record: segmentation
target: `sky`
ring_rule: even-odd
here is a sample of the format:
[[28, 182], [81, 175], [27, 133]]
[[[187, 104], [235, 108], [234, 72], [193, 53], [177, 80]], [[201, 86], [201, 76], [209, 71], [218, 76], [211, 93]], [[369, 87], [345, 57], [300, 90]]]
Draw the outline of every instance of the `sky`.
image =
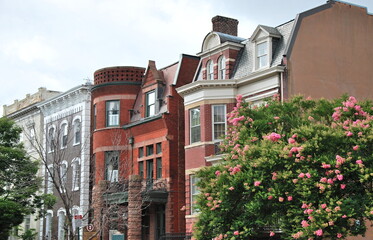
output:
[[[101, 68], [115, 66], [137, 66], [146, 68], [149, 60], [156, 61], [157, 68], [165, 67], [178, 61], [181, 53], [194, 55], [200, 52], [203, 39], [212, 29], [211, 18], [218, 15], [239, 19], [238, 36], [248, 39], [259, 24], [275, 27], [295, 18], [297, 14], [326, 3], [326, 0], [264, 0], [260, 1], [246, 0], [94, 0], [0, 0], [0, 116], [2, 116], [3, 105], [10, 105], [17, 99], [23, 99], [26, 95], [36, 93], [39, 87], [45, 87], [49, 90], [66, 91], [89, 80], [93, 81], [93, 72]], [[349, 0], [350, 3], [366, 7], [369, 13], [373, 13], [373, 0]]]

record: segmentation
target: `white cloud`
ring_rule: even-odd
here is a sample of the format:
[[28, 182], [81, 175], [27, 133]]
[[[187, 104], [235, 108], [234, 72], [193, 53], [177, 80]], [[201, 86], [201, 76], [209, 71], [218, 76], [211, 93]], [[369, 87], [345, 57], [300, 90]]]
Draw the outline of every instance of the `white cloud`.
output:
[[47, 40], [43, 37], [39, 36], [35, 36], [30, 39], [18, 39], [9, 43], [4, 45], [2, 50], [7, 56], [15, 57], [28, 64], [32, 63], [36, 61], [41, 61], [48, 65], [52, 65], [55, 60], [57, 56], [57, 51], [48, 45]]

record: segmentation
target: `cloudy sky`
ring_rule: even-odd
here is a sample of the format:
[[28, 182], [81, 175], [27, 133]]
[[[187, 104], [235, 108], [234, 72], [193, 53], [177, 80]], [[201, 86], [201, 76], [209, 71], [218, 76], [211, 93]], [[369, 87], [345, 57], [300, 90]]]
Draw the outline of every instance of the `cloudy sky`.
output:
[[[87, 78], [92, 80], [94, 71], [103, 67], [128, 65], [146, 67], [149, 60], [155, 60], [159, 69], [178, 61], [180, 53], [195, 54], [199, 52], [203, 38], [212, 29], [211, 18], [217, 15], [221, 15], [238, 19], [239, 23], [238, 36], [248, 38], [258, 24], [276, 26], [295, 18], [296, 14], [323, 4], [327, 0], [265, 0], [261, 1], [243, 0], [116, 0], [0, 0], [0, 115], [2, 115], [2, 105], [12, 104], [15, 99], [23, 99], [27, 93], [35, 93], [40, 86], [52, 90], [65, 91], [84, 82]], [[367, 7], [368, 12], [373, 12], [373, 0], [349, 0], [349, 2]]]

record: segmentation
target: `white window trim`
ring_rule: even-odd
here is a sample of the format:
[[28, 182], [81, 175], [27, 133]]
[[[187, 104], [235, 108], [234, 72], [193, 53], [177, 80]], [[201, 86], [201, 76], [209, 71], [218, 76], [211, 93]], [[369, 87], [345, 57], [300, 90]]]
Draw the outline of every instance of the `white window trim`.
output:
[[[157, 98], [155, 89], [147, 92], [146, 91], [145, 98], [146, 103], [145, 105], [146, 109], [145, 110], [145, 117], [150, 117], [156, 115], [156, 104]], [[150, 94], [154, 94], [154, 102], [151, 104], [149, 104], [149, 100], [148, 102], [149, 96]], [[154, 108], [154, 113], [152, 114], [151, 115], [148, 111], [148, 107], [150, 106], [153, 106]]]
[[53, 180], [53, 176], [51, 176], [51, 172], [53, 174], [54, 169], [53, 168], [53, 164], [49, 164], [51, 165], [48, 165], [49, 172], [47, 169], [47, 188], [46, 190], [47, 194], [53, 194], [54, 187]]
[[199, 178], [194, 175], [196, 174], [191, 174], [189, 175], [190, 185], [190, 214], [193, 215], [199, 214], [198, 213], [199, 211], [193, 207], [195, 204], [194, 202], [196, 197], [200, 192], [196, 186], [197, 191], [195, 192], [192, 191], [193, 187], [193, 183], [192, 185], [193, 179], [195, 179], [194, 184], [196, 184], [199, 180]]
[[[73, 124], [73, 135], [74, 133], [73, 140], [73, 146], [75, 146], [81, 144], [82, 140], [82, 123], [81, 116], [75, 116], [73, 119], [72, 126]], [[80, 138], [79, 142], [77, 142], [76, 137], [75, 130], [76, 132], [75, 123], [78, 119], [80, 123]]]
[[[272, 53], [271, 48], [272, 50], [272, 39], [271, 37], [267, 37], [269, 38], [262, 39], [254, 42], [255, 46], [254, 47], [254, 70], [260, 70], [264, 69], [269, 68], [270, 64], [271, 60], [272, 61], [271, 57]], [[257, 46], [260, 44], [264, 43], [267, 42], [267, 61], [266, 65], [262, 66], [259, 67], [259, 61], [257, 52], [258, 48]]]
[[[47, 137], [46, 145], [47, 147], [47, 152], [50, 153], [54, 152], [54, 148], [51, 148], [51, 145], [50, 140], [51, 140], [49, 135], [50, 129], [54, 128], [52, 129], [54, 129], [52, 138], [55, 142], [56, 138], [55, 140], [56, 132], [56, 126], [54, 125], [50, 125], [48, 128], [46, 135]], [[55, 143], [54, 144], [55, 146]]]
[[[189, 140], [189, 144], [193, 144], [199, 142], [201, 142], [201, 111], [200, 107], [195, 107], [197, 108], [193, 108], [189, 110], [189, 134], [190, 138]], [[199, 115], [200, 121], [198, 127], [199, 125], [200, 129], [200, 134], [199, 139], [200, 137], [199, 141], [193, 142], [192, 143], [192, 112], [193, 110], [197, 110], [195, 109], [199, 109]], [[193, 127], [195, 127], [198, 125], [194, 126]]]
[[[47, 210], [47, 212], [45, 216], [46, 228], [46, 238], [47, 240], [51, 240], [52, 238], [52, 234], [53, 212], [52, 210]], [[48, 222], [47, 216], [50, 215], [50, 218]]]
[[[68, 143], [68, 139], [66, 140], [66, 144], [64, 147], [63, 142], [63, 135], [64, 137], [66, 133], [66, 137], [68, 138], [68, 126], [69, 128], [68, 122], [69, 121], [65, 120], [61, 122], [60, 127], [60, 148], [63, 149], [67, 148]], [[62, 128], [66, 123], [66, 128], [64, 132], [62, 132], [63, 129]]]
[[[120, 108], [121, 104], [119, 99], [112, 99], [114, 100], [109, 100], [105, 102], [105, 106], [106, 122], [106, 127], [116, 127], [120, 126], [120, 110], [121, 110]], [[118, 102], [119, 106], [118, 107], [118, 114], [115, 114], [109, 115], [108, 103], [110, 102]], [[117, 116], [118, 118], [117, 122], [119, 123], [117, 124], [108, 124], [111, 122], [110, 117], [112, 117], [113, 116]]]
[[[61, 236], [61, 231], [65, 229], [63, 229], [66, 219], [66, 210], [62, 208], [61, 208], [57, 211], [58, 225], [58, 240], [64, 240], [65, 235], [66, 233], [63, 234], [63, 236]], [[61, 211], [63, 213], [64, 217], [63, 225], [62, 226], [62, 230], [61, 227], [60, 219], [60, 215]]]
[[[214, 80], [214, 63], [212, 59], [208, 61], [206, 65], [206, 76], [207, 80]], [[212, 72], [209, 71], [212, 70]]]
[[[211, 105], [211, 114], [212, 122], [211, 120], [212, 124], [212, 140], [216, 142], [219, 142], [223, 140], [218, 138], [216, 140], [214, 135], [215, 131], [215, 127], [214, 116], [215, 108], [213, 107], [218, 106], [223, 106], [224, 108], [224, 116], [225, 114], [224, 118], [225, 132], [226, 134], [227, 128], [227, 120], [226, 118], [227, 114], [226, 109], [226, 105], [224, 104], [213, 104], [215, 105]], [[218, 122], [219, 124], [224, 123], [222, 122]]]
[[[222, 80], [226, 79], [226, 59], [224, 55], [221, 55], [218, 60], [218, 71], [219, 79], [223, 79]], [[223, 74], [221, 73], [224, 72]]]
[[[61, 182], [60, 190], [61, 192], [65, 192], [66, 190], [68, 172], [68, 162], [65, 160], [63, 160], [60, 164], [59, 168], [60, 184]], [[62, 165], [66, 165], [66, 172], [64, 175], [62, 172]]]
[[80, 158], [76, 157], [78, 158], [74, 158], [71, 163], [72, 169], [72, 190], [74, 191], [78, 191], [80, 188], [81, 174], [79, 174], [79, 178], [77, 182], [76, 181], [76, 170], [77, 164], [80, 168], [81, 167], [80, 164]]

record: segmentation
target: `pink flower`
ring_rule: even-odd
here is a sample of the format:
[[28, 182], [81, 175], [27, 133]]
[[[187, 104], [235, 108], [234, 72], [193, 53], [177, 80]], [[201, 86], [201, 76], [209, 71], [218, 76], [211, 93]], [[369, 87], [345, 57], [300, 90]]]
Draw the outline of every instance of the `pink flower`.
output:
[[333, 221], [329, 221], [328, 224], [329, 226], [333, 226], [334, 224], [334, 222]]
[[216, 176], [219, 176], [221, 173], [218, 169], [215, 173]]
[[329, 164], [322, 163], [322, 168], [326, 169], [331, 167], [331, 165]]
[[345, 184], [341, 184], [340, 187], [341, 189], [345, 189], [346, 185]]
[[357, 151], [359, 149], [359, 145], [355, 145], [357, 146], [353, 146], [353, 150]]
[[292, 180], [295, 185], [298, 181], [298, 179], [294, 179]]
[[275, 234], [272, 230], [270, 233], [270, 237], [276, 236], [275, 235]]
[[274, 117], [275, 120], [279, 120], [281, 118], [277, 116]]
[[356, 164], [362, 164], [363, 163], [362, 160], [358, 160], [357, 159]]
[[302, 227], [305, 228], [309, 226], [310, 226], [306, 220], [303, 220], [301, 223]]
[[328, 178], [330, 179], [327, 180], [328, 184], [333, 184], [334, 183], [333, 179]]
[[296, 143], [296, 140], [293, 138], [289, 138], [288, 141], [289, 145], [290, 144]]
[[232, 191], [233, 189], [234, 191], [234, 187], [232, 186], [228, 188], [228, 189]]
[[336, 212], [341, 210], [340, 206], [336, 206], [334, 209]]
[[265, 137], [273, 142], [277, 142], [281, 137], [281, 135], [273, 132], [269, 135]]
[[320, 182], [326, 183], [327, 182], [327, 178], [324, 177], [320, 179]]
[[283, 197], [279, 197], [279, 202], [283, 202], [284, 200], [284, 198]]
[[353, 135], [353, 133], [349, 131], [347, 131], [346, 133], [346, 137], [347, 135], [349, 137]]
[[254, 186], [258, 186], [262, 183], [259, 181], [255, 181], [254, 184]]
[[311, 178], [311, 174], [309, 173], [307, 173], [305, 174], [307, 178]]
[[268, 200], [272, 200], [273, 198], [273, 196], [271, 194], [269, 197], [268, 195]]
[[347, 218], [347, 215], [343, 215], [342, 218]]
[[293, 197], [292, 196], [288, 196], [287, 199], [288, 201], [292, 201], [293, 199]]
[[309, 209], [305, 210], [305, 213], [310, 214], [315, 210], [312, 209]]
[[324, 210], [327, 206], [327, 204], [321, 204], [321, 206]]
[[235, 231], [234, 234], [235, 235], [239, 235], [239, 231]]
[[311, 116], [309, 116], [308, 119], [310, 121], [314, 120], [315, 119]]
[[342, 174], [338, 174], [340, 175], [337, 175], [337, 179], [340, 181], [344, 180], [343, 179], [343, 175]]
[[323, 234], [323, 230], [321, 229], [319, 229], [315, 231], [315, 235], [320, 236], [324, 235]]
[[301, 207], [302, 208], [308, 208], [308, 205], [304, 203], [303, 203]]
[[297, 176], [300, 178], [304, 178], [305, 174], [303, 173], [301, 173]]
[[337, 238], [342, 238], [344, 236], [340, 233], [337, 233]]

